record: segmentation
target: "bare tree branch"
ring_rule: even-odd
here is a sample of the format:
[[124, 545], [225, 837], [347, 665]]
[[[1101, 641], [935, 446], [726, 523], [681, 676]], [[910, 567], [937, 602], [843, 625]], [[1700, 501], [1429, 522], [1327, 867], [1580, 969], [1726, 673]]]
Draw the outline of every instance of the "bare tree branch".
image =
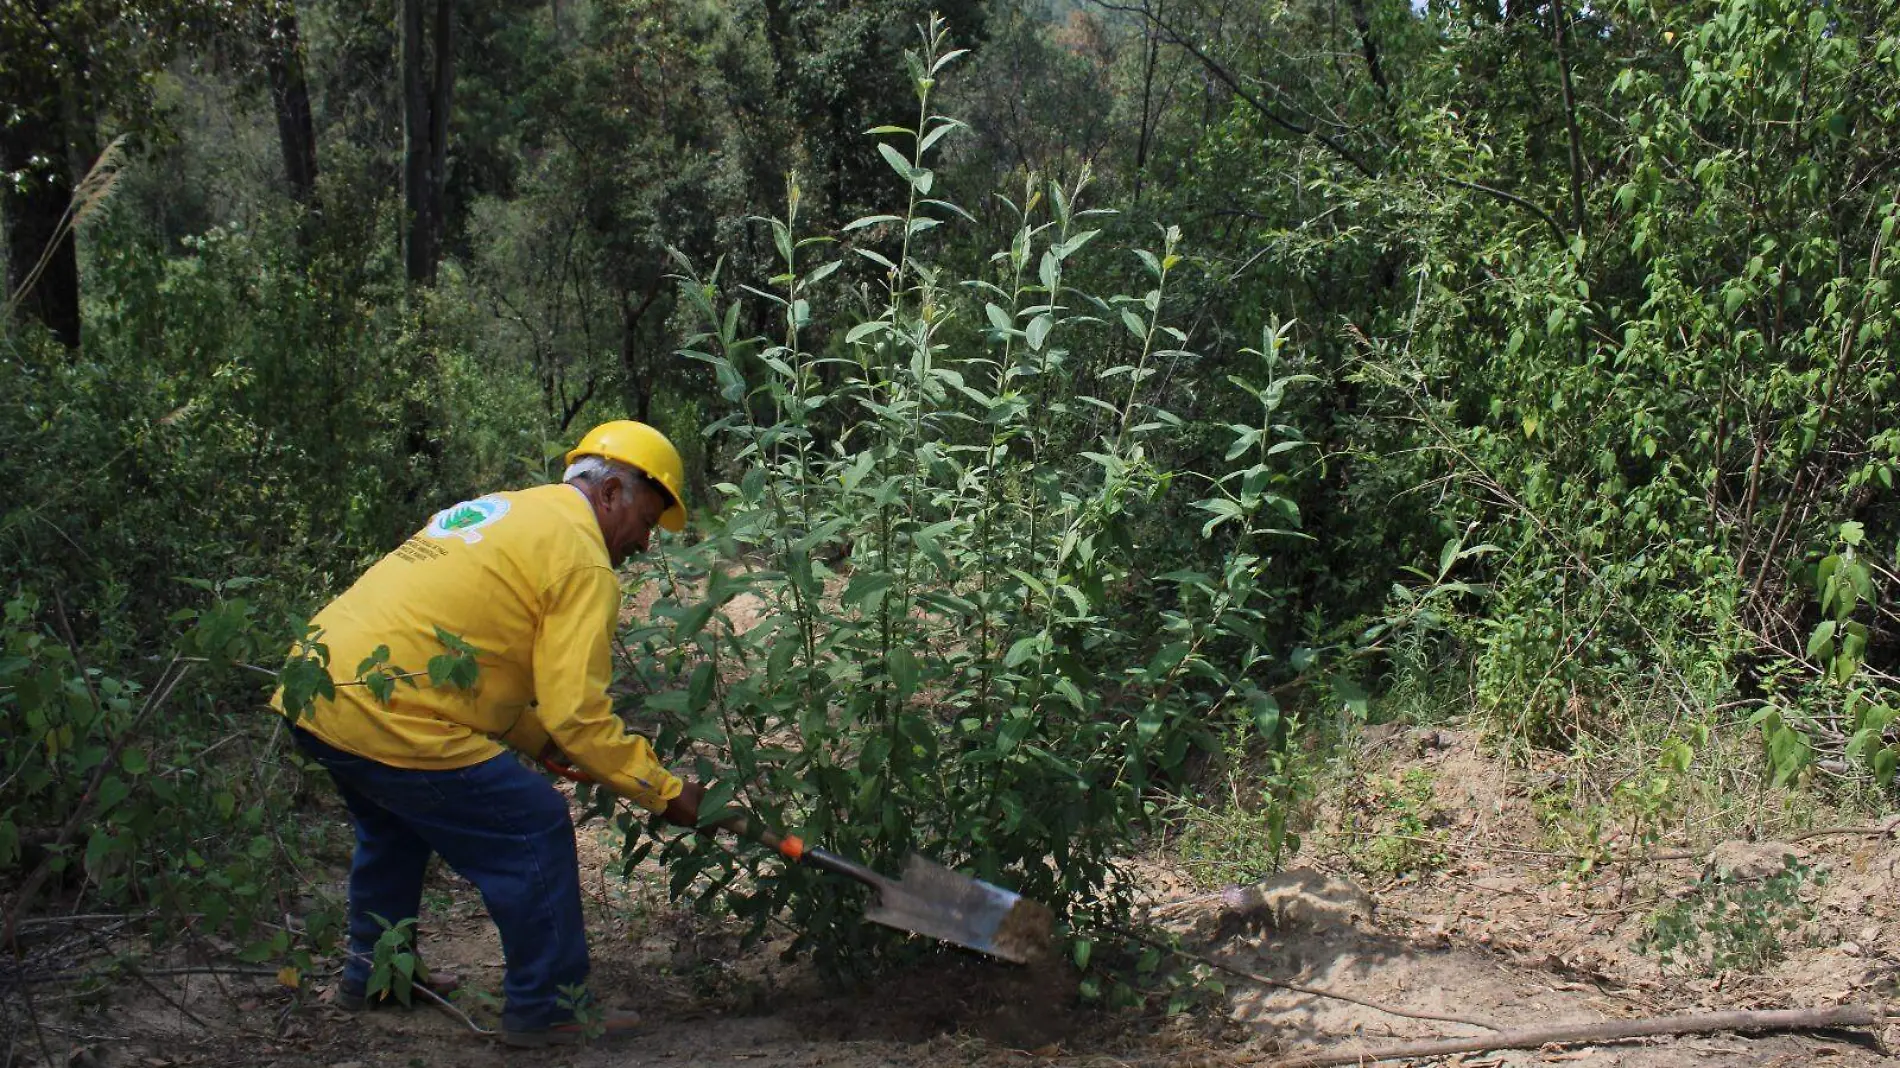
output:
[[1560, 245], [1568, 245], [1569, 236], [1552, 216], [1546, 211], [1532, 202], [1514, 194], [1486, 185], [1447, 177], [1440, 179], [1448, 184], [1484, 193], [1523, 208], [1532, 213], [1550, 228]]
[[1140, 16], [1163, 34], [1168, 42], [1182, 48], [1197, 59], [1209, 74], [1274, 125], [1294, 135], [1314, 140], [1330, 150], [1367, 178], [1376, 178], [1378, 173], [1338, 139], [1292, 120], [1269, 107], [1265, 100], [1248, 90], [1233, 73], [1195, 44], [1191, 40], [1145, 6], [1115, 3], [1104, 0], [1089, 0], [1093, 4], [1107, 11]]

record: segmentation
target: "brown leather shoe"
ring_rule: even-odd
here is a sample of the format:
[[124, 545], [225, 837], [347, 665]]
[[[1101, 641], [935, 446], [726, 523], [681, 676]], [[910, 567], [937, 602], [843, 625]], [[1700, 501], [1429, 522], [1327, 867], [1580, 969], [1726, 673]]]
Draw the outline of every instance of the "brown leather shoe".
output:
[[640, 1030], [641, 1016], [633, 1010], [609, 1009], [594, 1024], [584, 1025], [576, 1023], [561, 1024], [542, 1029], [526, 1030], [503, 1028], [500, 1033], [500, 1041], [505, 1045], [516, 1048], [541, 1048], [549, 1046], [578, 1044], [589, 1040], [588, 1031], [598, 1028], [594, 1038], [605, 1041], [627, 1036]]

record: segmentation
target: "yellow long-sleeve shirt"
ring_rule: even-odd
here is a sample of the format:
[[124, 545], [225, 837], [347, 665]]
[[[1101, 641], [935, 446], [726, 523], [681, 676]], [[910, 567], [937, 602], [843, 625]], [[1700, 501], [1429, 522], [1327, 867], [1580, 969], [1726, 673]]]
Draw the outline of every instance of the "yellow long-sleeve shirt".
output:
[[[450, 769], [474, 765], [503, 751], [495, 738], [536, 756], [551, 738], [573, 763], [609, 788], [655, 812], [680, 793], [683, 784], [659, 764], [647, 740], [626, 732], [606, 693], [611, 676], [611, 640], [622, 592], [589, 502], [574, 486], [552, 485], [480, 497], [439, 512], [425, 528], [376, 564], [312, 620], [328, 650], [336, 697], [319, 701], [300, 725], [334, 747], [392, 766], [421, 769]], [[471, 689], [432, 686], [426, 674], [428, 660], [447, 651], [437, 634], [437, 626], [480, 649], [478, 679]], [[387, 671], [422, 672], [413, 685], [400, 681], [386, 706], [355, 680], [358, 666], [384, 644], [390, 649]], [[281, 690], [272, 703], [282, 711]]]

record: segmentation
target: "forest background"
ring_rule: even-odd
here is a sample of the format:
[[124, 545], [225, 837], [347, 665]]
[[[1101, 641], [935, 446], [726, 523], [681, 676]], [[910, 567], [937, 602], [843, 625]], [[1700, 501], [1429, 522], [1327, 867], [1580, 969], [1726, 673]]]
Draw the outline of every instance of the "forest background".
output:
[[[307, 887], [298, 776], [261, 701], [309, 613], [441, 507], [558, 475], [558, 454], [594, 421], [633, 416], [665, 429], [687, 454], [694, 526], [629, 581], [658, 595], [622, 636], [624, 711], [676, 761], [720, 782], [713, 797], [886, 863], [916, 847], [1055, 903], [1078, 933], [1125, 911], [1119, 859], [1154, 842], [1193, 843], [1219, 880], [1269, 871], [1295, 846], [1334, 748], [1368, 722], [1469, 720], [1500, 753], [1562, 752], [1611, 771], [1550, 787], [1550, 834], [1586, 856], [1684, 834], [1691, 808], [1759, 826], [1813, 798], [1878, 808], [1893, 778], [1900, 403], [1892, 252], [1900, 133], [1900, 15], [1889, 5], [1811, 0], [1622, 0], [1602, 5], [1381, 0], [952, 2], [665, 0], [536, 3], [31, 0], [0, 11], [0, 186], [8, 301], [0, 355], [0, 881], [10, 889], [6, 933], [50, 905], [144, 906], [152, 942], [221, 936], [252, 958], [310, 968], [334, 932], [335, 904]], [[893, 950], [840, 899], [690, 838], [666, 842], [676, 892], [759, 923], [788, 910], [822, 962], [846, 968]], [[655, 847], [629, 816], [590, 798], [626, 832], [631, 864]], [[766, 622], [734, 626], [742, 597]]]

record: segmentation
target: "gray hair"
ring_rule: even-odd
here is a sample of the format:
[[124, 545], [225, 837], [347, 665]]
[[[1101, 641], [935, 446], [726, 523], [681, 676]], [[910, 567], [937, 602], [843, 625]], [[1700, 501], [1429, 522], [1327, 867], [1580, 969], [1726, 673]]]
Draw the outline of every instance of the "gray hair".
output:
[[568, 466], [563, 476], [563, 482], [582, 480], [594, 482], [620, 481], [623, 491], [630, 494], [648, 478], [644, 474], [627, 465], [608, 460], [602, 457], [590, 455], [581, 457]]

